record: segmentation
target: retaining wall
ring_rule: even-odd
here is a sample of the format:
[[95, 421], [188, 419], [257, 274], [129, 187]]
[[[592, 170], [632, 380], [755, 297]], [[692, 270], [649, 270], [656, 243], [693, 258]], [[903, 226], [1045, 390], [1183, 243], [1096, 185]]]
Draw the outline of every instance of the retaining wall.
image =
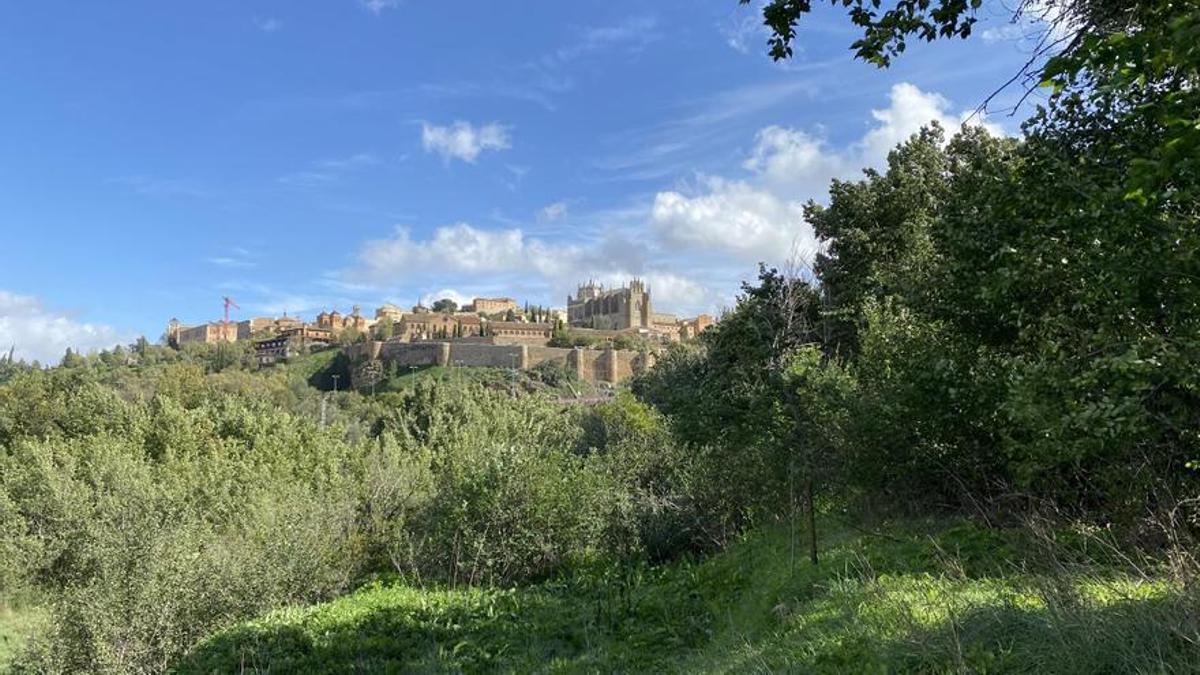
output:
[[393, 362], [402, 367], [441, 366], [487, 367], [527, 369], [548, 361], [559, 363], [576, 373], [582, 379], [593, 382], [619, 383], [652, 366], [654, 361], [653, 355], [629, 350], [597, 350], [578, 348], [559, 348], [539, 346], [482, 344], [476, 341], [466, 342], [406, 342], [395, 340], [385, 342], [369, 341], [348, 346], [346, 350], [351, 359]]
[[525, 351], [524, 347], [479, 344], [444, 343], [449, 344], [450, 352], [449, 358], [452, 365], [483, 367], [516, 368], [527, 368]]

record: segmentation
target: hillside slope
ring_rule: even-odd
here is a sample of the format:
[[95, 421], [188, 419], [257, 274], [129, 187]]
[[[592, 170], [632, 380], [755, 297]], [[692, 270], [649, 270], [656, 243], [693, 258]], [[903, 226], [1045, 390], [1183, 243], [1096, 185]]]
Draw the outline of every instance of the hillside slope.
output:
[[11, 662], [25, 645], [30, 635], [35, 634], [39, 630], [44, 619], [42, 612], [30, 607], [13, 608], [0, 597], [0, 673], [7, 672]]
[[1026, 543], [963, 523], [908, 523], [881, 536], [843, 527], [827, 528], [825, 556], [817, 569], [793, 553], [792, 540], [784, 529], [763, 530], [699, 564], [681, 563], [661, 568], [594, 569], [522, 589], [450, 589], [378, 584], [328, 604], [284, 610], [222, 632], [202, 644], [177, 670], [186, 673], [233, 672], [247, 667], [259, 672], [527, 671], [828, 672], [1190, 672], [1200, 656], [1196, 606], [1174, 584], [1109, 568], [1074, 568], [1067, 559], [1038, 563], [1055, 574], [1037, 572]]

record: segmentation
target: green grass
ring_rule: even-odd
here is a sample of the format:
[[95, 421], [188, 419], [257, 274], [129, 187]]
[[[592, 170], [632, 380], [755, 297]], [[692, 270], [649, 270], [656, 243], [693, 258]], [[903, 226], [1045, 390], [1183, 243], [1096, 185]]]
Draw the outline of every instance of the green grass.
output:
[[1041, 573], [1031, 567], [1020, 538], [953, 523], [909, 523], [880, 537], [845, 528], [831, 528], [821, 566], [811, 567], [783, 530], [765, 530], [700, 563], [680, 563], [656, 569], [599, 567], [520, 589], [418, 588], [401, 584], [377, 584], [325, 605], [284, 610], [214, 635], [178, 667], [181, 672], [373, 672], [428, 671], [604, 672], [625, 671], [723, 672], [1048, 672], [1065, 673], [1194, 672], [1200, 662], [1200, 614], [1194, 600], [1168, 582], [1128, 576], [1111, 567]]
[[302, 379], [307, 380], [330, 367], [334, 361], [342, 351], [340, 347], [330, 347], [312, 353], [297, 356], [275, 367], [280, 368], [295, 374]]
[[40, 611], [30, 608], [16, 608], [0, 603], [0, 672], [5, 672], [16, 655], [23, 647], [31, 636], [37, 633], [41, 628], [44, 617]]

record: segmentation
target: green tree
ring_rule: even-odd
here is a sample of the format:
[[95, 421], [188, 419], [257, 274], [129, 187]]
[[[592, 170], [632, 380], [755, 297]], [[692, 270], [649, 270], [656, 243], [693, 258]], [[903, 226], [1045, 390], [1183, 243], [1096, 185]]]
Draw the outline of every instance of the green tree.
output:
[[65, 352], [60, 364], [63, 368], [77, 368], [86, 365], [86, 360], [69, 347], [65, 351]]
[[362, 334], [355, 326], [349, 326], [337, 334], [337, 340], [339, 344], [344, 346], [353, 344], [360, 341]]
[[[921, 203], [872, 177], [848, 190], [835, 185], [829, 209], [811, 211], [818, 229], [832, 241], [820, 271], [841, 321], [835, 339], [855, 336], [864, 439], [896, 438], [896, 454], [880, 464], [901, 468], [910, 477], [943, 475], [942, 484], [968, 484], [964, 491], [981, 491], [986, 480], [1002, 490], [1014, 487], [1092, 508], [1136, 510], [1176, 491], [1187, 461], [1200, 455], [1196, 434], [1197, 387], [1190, 364], [1198, 358], [1196, 237], [1200, 140], [1200, 6], [1168, 0], [1053, 0], [1019, 5], [1018, 13], [1042, 13], [1045, 33], [1028, 66], [1052, 95], [1029, 123], [1023, 143], [990, 139], [976, 130], [951, 141], [943, 174], [931, 173], [915, 184], [937, 199]], [[884, 67], [905, 49], [906, 40], [969, 36], [978, 2], [884, 3], [850, 0], [843, 3], [862, 36], [852, 45], [858, 57]], [[771, 0], [763, 8], [774, 58], [789, 58], [800, 18], [812, 8], [806, 0]], [[907, 171], [887, 178], [909, 181], [921, 173]]]
[[633, 392], [666, 413], [676, 434], [695, 451], [705, 493], [700, 497], [711, 517], [703, 526], [708, 541], [724, 541], [758, 516], [778, 515], [793, 496], [796, 482], [813, 476], [796, 473], [806, 468], [795, 463], [798, 407], [790, 403], [788, 370], [796, 352], [820, 344], [821, 324], [819, 292], [798, 275], [761, 267], [757, 284], [746, 283], [735, 307], [692, 345], [673, 346], [654, 368], [634, 379]]
[[946, 196], [948, 159], [943, 149], [945, 138], [943, 130], [935, 123], [889, 153], [886, 170], [882, 173], [867, 169], [862, 181], [833, 180], [830, 190], [830, 203], [825, 207], [810, 201], [806, 207], [806, 216], [818, 236], [830, 244], [818, 257], [815, 268], [825, 295], [825, 306], [830, 322], [827, 349], [851, 355], [856, 348], [856, 331], [863, 318], [861, 312], [868, 298], [881, 299], [892, 294], [913, 299], [928, 283], [927, 273], [934, 253], [929, 234], [930, 224]]
[[376, 336], [378, 340], [385, 341], [391, 339], [394, 335], [394, 325], [392, 319], [385, 317], [378, 322], [376, 329]]
[[453, 313], [457, 311], [458, 305], [453, 299], [447, 298], [443, 298], [434, 302], [431, 309], [435, 312], [446, 313]]
[[[1149, 86], [1127, 79], [1122, 63], [1104, 67], [1107, 47], [1101, 46], [1087, 78], [1102, 86], [1063, 89], [1027, 127], [1027, 140], [1016, 152], [984, 148], [964, 156], [953, 188], [956, 194], [935, 227], [942, 254], [937, 286], [941, 291], [927, 306], [932, 316], [1003, 361], [1002, 451], [1009, 459], [1010, 479], [1023, 489], [1058, 496], [1064, 501], [1134, 513], [1159, 493], [1177, 492], [1186, 462], [1200, 455], [1200, 441], [1185, 430], [1199, 425], [1200, 383], [1188, 365], [1200, 357], [1198, 264], [1193, 253], [1200, 245], [1200, 213], [1195, 202], [1200, 180], [1193, 157], [1166, 158], [1164, 147], [1187, 144], [1168, 122], [1178, 105], [1176, 71]], [[1131, 40], [1160, 45], [1168, 59], [1189, 53], [1167, 48], [1176, 38], [1169, 33], [1154, 41], [1150, 27]], [[1147, 165], [1170, 160], [1174, 169], [1168, 177]], [[1192, 85], [1200, 83], [1192, 60]]]

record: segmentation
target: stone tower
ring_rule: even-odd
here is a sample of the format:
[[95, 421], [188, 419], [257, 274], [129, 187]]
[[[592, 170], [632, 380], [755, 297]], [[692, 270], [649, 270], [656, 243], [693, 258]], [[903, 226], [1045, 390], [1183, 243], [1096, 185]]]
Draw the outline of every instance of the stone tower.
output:
[[648, 328], [652, 325], [652, 309], [649, 291], [642, 280], [633, 279], [628, 286], [605, 290], [601, 285], [591, 282], [579, 286], [575, 297], [568, 297], [568, 323], [573, 326], [605, 330], [620, 330]]

